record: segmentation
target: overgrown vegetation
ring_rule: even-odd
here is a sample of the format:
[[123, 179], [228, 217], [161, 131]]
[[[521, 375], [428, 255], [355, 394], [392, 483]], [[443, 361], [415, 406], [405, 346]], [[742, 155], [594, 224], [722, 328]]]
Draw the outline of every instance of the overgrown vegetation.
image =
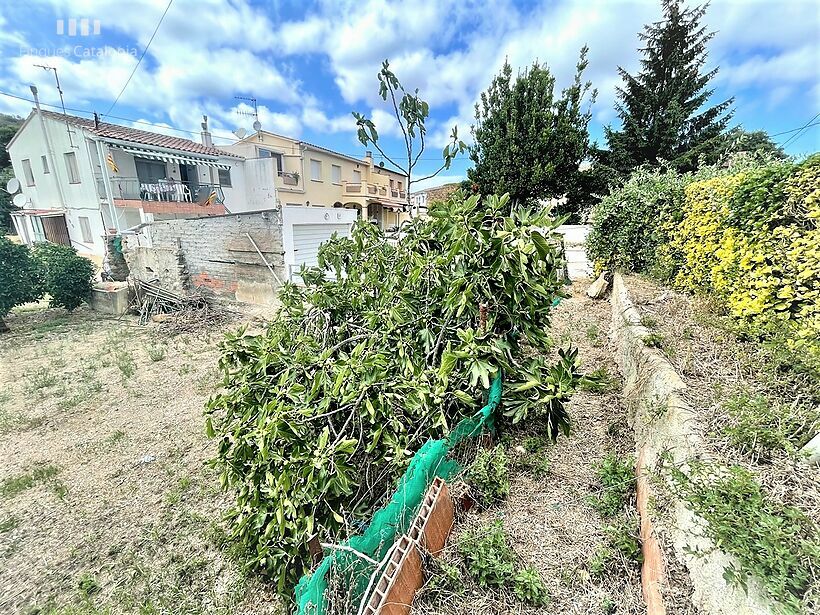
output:
[[771, 340], [790, 354], [783, 367], [812, 374], [817, 378], [820, 371], [820, 252], [816, 248], [820, 243], [818, 186], [820, 182], [820, 156], [816, 155], [798, 164], [779, 160], [737, 159], [729, 168], [705, 167], [696, 174], [639, 170], [620, 188], [601, 201], [592, 214], [593, 229], [588, 240], [589, 255], [602, 265], [646, 273], [683, 290], [713, 296], [735, 319], [742, 334], [756, 339]]
[[460, 536], [457, 547], [466, 567], [467, 571], [480, 587], [498, 589], [511, 588], [516, 596], [525, 603], [534, 606], [545, 606], [549, 601], [549, 593], [545, 583], [536, 570], [530, 566], [523, 567], [518, 564], [516, 556], [509, 543], [501, 521], [497, 520], [486, 526], [482, 526], [466, 532]]
[[503, 446], [499, 445], [490, 450], [480, 448], [473, 462], [467, 469], [465, 478], [469, 485], [473, 488], [480, 499], [486, 506], [501, 500], [509, 494], [510, 486], [509, 472], [506, 453]]
[[597, 511], [604, 517], [612, 517], [624, 511], [634, 490], [635, 479], [634, 464], [631, 459], [621, 458], [614, 453], [610, 453], [598, 464], [597, 473], [602, 485], [602, 490], [590, 498], [590, 502]]
[[38, 300], [43, 294], [41, 274], [36, 262], [31, 258], [30, 251], [27, 246], [14, 243], [0, 234], [0, 333], [8, 329], [3, 319], [13, 307], [29, 302]]
[[247, 336], [243, 332], [227, 337], [221, 362], [224, 389], [208, 403], [207, 433], [219, 438], [217, 460], [223, 485], [236, 493], [236, 505], [228, 512], [233, 537], [247, 546], [251, 563], [276, 580], [279, 590], [286, 593], [308, 560], [307, 539], [317, 533], [329, 541], [343, 538], [368, 514], [407, 466], [412, 455], [429, 437], [441, 437], [461, 418], [475, 412], [493, 377], [502, 372], [506, 382], [518, 382], [505, 391], [505, 405], [512, 414], [553, 440], [569, 425], [564, 406], [580, 380], [573, 350], [563, 351], [556, 365], [549, 365], [542, 352], [529, 358], [524, 345], [545, 349], [551, 306], [563, 294], [558, 251], [549, 234], [557, 222], [510, 205], [509, 197], [456, 197], [431, 209], [429, 219], [411, 221], [398, 245], [386, 242], [378, 228], [362, 222], [353, 227], [352, 238], [337, 238], [321, 247], [318, 268], [302, 270], [305, 288], [286, 285], [281, 293], [282, 311], [263, 336]]
[[723, 469], [709, 466], [702, 462], [693, 462], [689, 474], [667, 461], [665, 466], [673, 486], [696, 514], [700, 515], [707, 523], [704, 530], [709, 538], [736, 558], [739, 566], [724, 570], [726, 581], [746, 587], [748, 576], [753, 576], [761, 581], [767, 593], [789, 613], [803, 613], [802, 597], [809, 585], [820, 573], [820, 535], [815, 524], [798, 509], [767, 497], [752, 474], [739, 466]]

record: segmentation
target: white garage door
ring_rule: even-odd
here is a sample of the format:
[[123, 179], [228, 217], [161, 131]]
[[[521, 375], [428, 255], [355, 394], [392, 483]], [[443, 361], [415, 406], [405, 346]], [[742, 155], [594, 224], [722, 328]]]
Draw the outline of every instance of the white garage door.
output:
[[350, 224], [300, 224], [293, 226], [293, 234], [294, 258], [293, 273], [297, 272], [302, 264], [309, 266], [318, 266], [318, 253], [320, 245], [331, 238], [335, 232], [341, 237], [350, 237]]

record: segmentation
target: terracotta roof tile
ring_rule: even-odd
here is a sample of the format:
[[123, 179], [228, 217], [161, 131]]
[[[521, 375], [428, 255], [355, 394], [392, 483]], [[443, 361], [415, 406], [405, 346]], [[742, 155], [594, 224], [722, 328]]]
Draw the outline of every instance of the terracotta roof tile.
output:
[[103, 122], [96, 128], [93, 119], [85, 118], [48, 111], [42, 111], [44, 117], [50, 118], [62, 122], [66, 121], [72, 125], [80, 127], [102, 137], [127, 141], [132, 143], [165, 148], [203, 155], [241, 157], [236, 154], [228, 152], [212, 146], [207, 146], [188, 139], [180, 138]]

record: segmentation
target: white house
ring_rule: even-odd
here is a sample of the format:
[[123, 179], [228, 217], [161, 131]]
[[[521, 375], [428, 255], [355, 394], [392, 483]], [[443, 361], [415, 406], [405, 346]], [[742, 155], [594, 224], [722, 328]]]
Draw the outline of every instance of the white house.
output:
[[241, 155], [213, 147], [204, 117], [202, 143], [179, 138], [85, 118], [34, 109], [7, 146], [15, 176], [20, 181], [21, 195], [14, 201], [23, 208], [12, 215], [18, 234], [26, 244], [44, 240], [72, 245], [83, 255], [99, 261], [105, 254], [104, 236], [157, 220], [197, 217], [269, 209], [277, 206], [275, 165], [270, 159], [246, 161]]

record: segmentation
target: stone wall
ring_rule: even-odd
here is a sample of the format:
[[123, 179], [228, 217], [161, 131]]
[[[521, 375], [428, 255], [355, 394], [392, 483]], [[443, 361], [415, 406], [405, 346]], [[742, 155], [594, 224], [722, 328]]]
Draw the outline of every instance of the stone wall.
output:
[[[256, 304], [274, 304], [280, 281], [285, 279], [281, 218], [279, 211], [271, 210], [201, 218], [155, 221], [148, 228], [152, 246], [146, 247], [144, 242], [130, 238], [125, 241], [126, 257], [133, 276], [145, 280], [159, 278], [163, 285], [172, 290], [205, 289], [222, 298]], [[265, 261], [273, 268], [275, 275], [271, 273]]]

